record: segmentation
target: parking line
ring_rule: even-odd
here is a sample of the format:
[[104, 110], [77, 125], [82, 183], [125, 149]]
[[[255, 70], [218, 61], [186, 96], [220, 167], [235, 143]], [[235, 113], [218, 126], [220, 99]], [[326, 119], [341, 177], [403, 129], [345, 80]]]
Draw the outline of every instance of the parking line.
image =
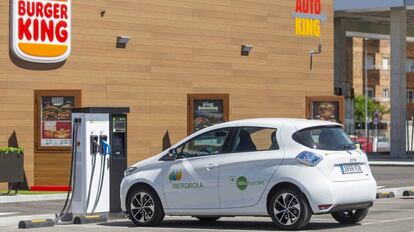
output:
[[1, 216], [5, 216], [19, 214], [19, 212], [9, 212], [5, 213], [0, 213], [0, 218]]
[[[151, 230], [162, 230], [175, 231], [173, 230], [180, 231], [217, 231], [219, 230], [223, 232], [237, 232], [244, 231], [246, 230], [231, 229], [211, 228], [212, 229], [202, 228], [190, 228], [170, 227], [148, 227], [142, 228], [137, 227], [135, 228], [138, 232], [140, 228], [146, 231]], [[120, 226], [121, 227], [114, 226], [110, 226], [110, 228], [122, 229], [126, 229], [130, 230], [132, 228], [128, 227], [124, 227]], [[89, 225], [86, 227], [93, 228], [105, 228], [104, 226], [96, 225]], [[259, 230], [262, 232], [273, 232], [276, 230]], [[86, 228], [84, 227], [86, 226], [77, 225], [72, 225], [70, 226]], [[305, 231], [298, 231], [301, 232], [307, 232]]]
[[394, 219], [390, 220], [384, 220], [376, 222], [374, 222], [362, 223], [363, 226], [367, 225], [376, 224], [386, 223], [395, 222], [407, 220], [414, 220], [414, 217], [409, 217], [407, 218]]

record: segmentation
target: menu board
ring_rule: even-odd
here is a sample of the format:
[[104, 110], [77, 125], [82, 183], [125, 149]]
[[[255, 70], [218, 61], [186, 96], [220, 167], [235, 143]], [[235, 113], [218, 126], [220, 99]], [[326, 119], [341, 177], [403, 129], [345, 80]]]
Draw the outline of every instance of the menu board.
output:
[[74, 106], [75, 98], [74, 96], [42, 96], [41, 98], [40, 111], [41, 115], [40, 120], [40, 145], [43, 147], [71, 147], [71, 110]]
[[224, 104], [223, 100], [214, 100], [205, 99], [201, 100], [194, 100], [193, 123], [193, 132], [197, 131], [216, 124], [221, 123], [225, 121], [224, 116], [224, 110], [223, 106]]
[[188, 94], [188, 112], [187, 131], [189, 135], [195, 132], [216, 124], [228, 121], [229, 119], [229, 94]]
[[318, 120], [330, 121], [332, 122], [343, 123], [344, 117], [344, 96], [317, 96], [315, 97], [307, 97], [306, 100], [309, 107], [307, 111], [307, 118]]
[[339, 102], [335, 102], [332, 101], [328, 102], [313, 102], [312, 105], [312, 109], [313, 119], [323, 120], [325, 121], [338, 122], [340, 121], [339, 116]]

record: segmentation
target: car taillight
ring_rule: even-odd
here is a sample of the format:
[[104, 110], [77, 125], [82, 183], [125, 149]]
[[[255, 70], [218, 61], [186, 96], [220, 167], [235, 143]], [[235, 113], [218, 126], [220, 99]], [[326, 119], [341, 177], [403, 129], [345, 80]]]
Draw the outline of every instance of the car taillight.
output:
[[319, 210], [324, 210], [328, 209], [333, 205], [331, 204], [328, 204], [324, 205], [320, 205], [318, 206]]

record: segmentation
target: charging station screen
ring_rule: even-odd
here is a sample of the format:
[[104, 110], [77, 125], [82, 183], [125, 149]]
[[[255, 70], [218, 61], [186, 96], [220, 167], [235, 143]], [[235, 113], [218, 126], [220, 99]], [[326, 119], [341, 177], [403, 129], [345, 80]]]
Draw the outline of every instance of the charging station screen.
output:
[[125, 132], [126, 130], [126, 122], [125, 118], [121, 117], [114, 117], [113, 120], [113, 132]]

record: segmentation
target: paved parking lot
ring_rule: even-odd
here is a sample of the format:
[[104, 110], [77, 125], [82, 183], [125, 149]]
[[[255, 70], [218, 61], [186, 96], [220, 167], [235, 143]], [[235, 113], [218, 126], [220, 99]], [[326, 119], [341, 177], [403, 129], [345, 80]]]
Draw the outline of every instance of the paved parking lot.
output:
[[384, 186], [388, 188], [414, 186], [414, 167], [412, 166], [402, 167], [404, 166], [372, 166], [371, 164], [371, 169], [375, 178], [377, 181], [378, 186]]
[[[101, 224], [77, 225], [60, 225], [50, 228], [31, 229], [28, 231], [55, 231], [72, 232], [76, 230], [81, 231], [140, 231], [156, 232], [160, 231], [233, 231], [279, 231], [273, 225], [269, 218], [249, 217], [223, 218], [217, 222], [213, 223], [202, 223], [190, 217], [167, 217], [161, 227], [155, 228], [137, 228], [132, 223], [127, 220], [114, 220]], [[368, 231], [388, 231], [409, 232], [414, 231], [414, 199], [382, 199], [377, 201], [366, 219], [360, 225], [346, 226], [337, 223], [328, 215], [313, 216], [310, 224], [305, 231]], [[18, 231], [17, 226], [17, 222], [22, 218], [27, 217], [27, 213], [22, 213], [14, 212], [14, 214], [4, 215], [0, 214], [0, 231]], [[48, 210], [39, 211], [38, 217], [48, 217], [44, 214]], [[50, 203], [54, 206], [58, 203]], [[39, 204], [45, 205], [45, 202]], [[4, 205], [1, 205], [2, 209]]]
[[[112, 220], [107, 223], [97, 225], [95, 224], [74, 226], [76, 225], [58, 225], [52, 228], [31, 229], [28, 231], [61, 231], [73, 232], [74, 230], [85, 231], [141, 231], [155, 232], [160, 231], [254, 231], [279, 231], [273, 225], [270, 218], [244, 217], [228, 218], [223, 218], [217, 222], [208, 224], [202, 223], [191, 217], [167, 217], [161, 227], [155, 228], [136, 228], [132, 223], [127, 220]], [[368, 216], [360, 225], [352, 226], [344, 226], [335, 222], [329, 215], [325, 215], [313, 216], [310, 225], [305, 230], [310, 231], [383, 231], [414, 232], [414, 199], [382, 199], [377, 201]], [[16, 226], [20, 220], [27, 219], [52, 218], [53, 214], [59, 211], [63, 204], [62, 200], [56, 201], [29, 202], [13, 203], [4, 203], [0, 204], [0, 231], [19, 231]], [[380, 167], [372, 167], [374, 176], [377, 180], [379, 186], [391, 187], [414, 186], [414, 167]]]

